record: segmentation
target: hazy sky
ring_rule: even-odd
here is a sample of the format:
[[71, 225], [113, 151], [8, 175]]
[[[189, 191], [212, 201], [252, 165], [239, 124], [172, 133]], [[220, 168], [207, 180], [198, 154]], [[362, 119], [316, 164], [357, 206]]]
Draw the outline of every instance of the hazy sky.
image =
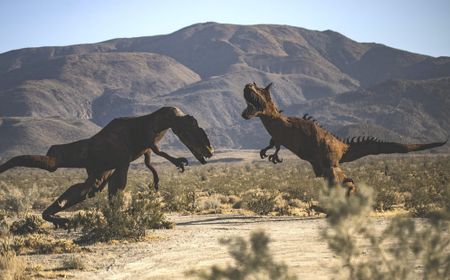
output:
[[294, 0], [226, 0], [220, 1], [208, 0], [171, 0], [155, 1], [125, 0], [121, 1], [91, 0], [0, 0], [0, 53], [26, 47], [55, 46], [84, 43], [93, 43], [115, 38], [146, 36], [171, 33], [181, 28], [195, 23], [211, 21], [222, 23], [247, 24], [286, 24], [316, 30], [331, 29], [360, 42], [376, 42], [404, 50], [436, 56], [450, 56], [450, 0], [375, 0], [371, 1], [355, 0], [312, 0], [308, 1]]

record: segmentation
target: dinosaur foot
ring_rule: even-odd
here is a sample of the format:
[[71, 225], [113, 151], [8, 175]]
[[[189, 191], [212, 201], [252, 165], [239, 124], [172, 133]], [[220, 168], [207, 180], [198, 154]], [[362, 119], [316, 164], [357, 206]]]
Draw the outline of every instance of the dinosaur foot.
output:
[[260, 151], [260, 155], [261, 159], [263, 159], [267, 157], [267, 153], [266, 155], [267, 149], [263, 149], [261, 150]]
[[351, 195], [351, 194], [356, 192], [357, 190], [357, 188], [354, 182], [351, 178], [345, 178], [343, 181], [343, 186], [347, 188], [347, 194], [346, 192], [347, 197]]
[[60, 217], [60, 216], [55, 215], [51, 215], [51, 216], [44, 217], [44, 219], [54, 224], [55, 229], [62, 228], [62, 229], [66, 229], [68, 230], [71, 223], [71, 222], [69, 219]]
[[271, 155], [270, 154], [268, 158], [269, 160], [270, 161], [275, 164], [280, 163], [283, 161], [283, 160], [279, 158], [277, 153]]
[[186, 158], [182, 157], [174, 159], [173, 164], [181, 171], [179, 172], [184, 172], [185, 168], [188, 164], [188, 160]]

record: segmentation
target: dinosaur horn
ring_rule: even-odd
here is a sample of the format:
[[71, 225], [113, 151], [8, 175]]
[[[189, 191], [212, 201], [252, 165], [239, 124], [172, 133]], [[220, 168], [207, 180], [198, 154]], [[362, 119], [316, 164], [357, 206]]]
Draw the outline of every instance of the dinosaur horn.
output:
[[54, 171], [57, 169], [56, 162], [55, 158], [47, 156], [33, 155], [24, 155], [20, 156], [16, 156], [9, 160], [5, 163], [0, 166], [0, 173], [2, 173], [9, 169], [16, 167], [31, 167], [43, 169], [50, 171]]
[[446, 144], [448, 140], [441, 142], [436, 142], [424, 144], [405, 144], [393, 142], [381, 142], [380, 140], [376, 141], [366, 141], [359, 145], [352, 145], [356, 143], [350, 143], [350, 146], [339, 162], [348, 162], [353, 161], [362, 157], [369, 155], [385, 154], [400, 153], [405, 153], [424, 150], [442, 146]]

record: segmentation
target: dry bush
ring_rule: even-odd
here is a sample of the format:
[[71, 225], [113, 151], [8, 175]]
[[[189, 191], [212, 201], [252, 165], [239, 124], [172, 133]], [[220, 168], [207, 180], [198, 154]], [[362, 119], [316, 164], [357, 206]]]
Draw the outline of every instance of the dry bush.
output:
[[124, 194], [120, 192], [108, 202], [106, 199], [99, 199], [99, 207], [94, 211], [80, 213], [73, 218], [72, 224], [81, 226], [83, 235], [78, 241], [82, 243], [87, 242], [107, 241], [115, 239], [138, 239], [145, 236], [145, 229], [173, 228], [173, 224], [166, 220], [161, 208], [161, 204], [158, 198], [153, 192], [145, 193], [140, 192], [132, 195], [130, 203], [125, 203]]
[[221, 213], [221, 205], [222, 205], [220, 197], [219, 198], [217, 195], [207, 196], [199, 197], [197, 201], [197, 210], [201, 213], [206, 213], [211, 214], [213, 213], [218, 214], [216, 213]]
[[26, 271], [26, 264], [23, 260], [16, 256], [16, 254], [12, 248], [11, 243], [11, 237], [1, 237], [0, 240], [0, 280], [17, 280], [28, 279]]
[[[379, 233], [375, 230], [373, 222], [367, 217], [372, 210], [373, 194], [369, 188], [360, 185], [359, 191], [349, 198], [345, 197], [345, 191], [337, 188], [332, 189], [323, 196], [322, 202], [329, 215], [328, 221], [328, 227], [324, 230], [323, 235], [332, 251], [340, 258], [343, 266], [338, 269], [341, 279], [410, 279], [419, 273], [423, 279], [446, 279], [450, 273], [450, 241], [449, 236], [441, 233], [449, 231], [448, 222], [436, 219], [424, 221], [423, 225], [417, 226], [415, 219], [393, 219], [383, 231]], [[416, 265], [424, 268], [422, 272], [415, 270]]]
[[13, 222], [10, 228], [10, 232], [16, 235], [21, 235], [39, 233], [47, 233], [47, 231], [43, 228], [44, 222], [44, 220], [39, 216], [27, 214], [24, 218]]
[[9, 233], [8, 229], [9, 229], [3, 215], [0, 221], [0, 227], [2, 227], [2, 233], [0, 237], [0, 280], [13, 280], [28, 279], [26, 272], [26, 263], [22, 259], [18, 257], [13, 247], [13, 237]]
[[52, 254], [67, 253], [80, 252], [81, 248], [71, 240], [62, 238], [55, 238], [51, 236], [44, 234], [30, 234], [30, 235], [14, 237], [13, 242], [11, 245], [13, 250], [19, 254]]
[[82, 258], [78, 256], [72, 255], [65, 257], [62, 263], [62, 268], [66, 270], [72, 269], [83, 270], [87, 267], [86, 266]]
[[270, 239], [265, 233], [261, 231], [251, 233], [249, 242], [240, 237], [223, 239], [219, 240], [221, 244], [228, 246], [228, 252], [233, 258], [235, 264], [226, 267], [212, 266], [209, 270], [191, 271], [186, 274], [200, 278], [198, 279], [213, 280], [225, 279], [236, 280], [254, 279], [281, 280], [293, 280], [297, 278], [288, 271], [288, 267], [283, 263], [279, 263], [274, 260], [268, 246]]
[[250, 210], [260, 215], [266, 215], [274, 211], [278, 194], [265, 190], [257, 189], [255, 190], [250, 190], [244, 193], [242, 201], [242, 208]]

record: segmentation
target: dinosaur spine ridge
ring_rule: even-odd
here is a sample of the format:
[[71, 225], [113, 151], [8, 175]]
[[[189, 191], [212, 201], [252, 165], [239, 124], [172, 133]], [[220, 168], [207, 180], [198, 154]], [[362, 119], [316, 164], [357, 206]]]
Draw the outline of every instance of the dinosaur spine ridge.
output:
[[344, 140], [338, 136], [331, 132], [320, 124], [314, 117], [306, 113], [305, 113], [302, 118], [304, 120], [313, 122], [316, 125], [321, 128], [325, 130], [335, 138], [342, 142], [344, 142]]
[[350, 145], [358, 144], [375, 143], [385, 143], [385, 142], [375, 137], [369, 136], [356, 136], [352, 137], [348, 137], [342, 141], [345, 142], [343, 143]]

